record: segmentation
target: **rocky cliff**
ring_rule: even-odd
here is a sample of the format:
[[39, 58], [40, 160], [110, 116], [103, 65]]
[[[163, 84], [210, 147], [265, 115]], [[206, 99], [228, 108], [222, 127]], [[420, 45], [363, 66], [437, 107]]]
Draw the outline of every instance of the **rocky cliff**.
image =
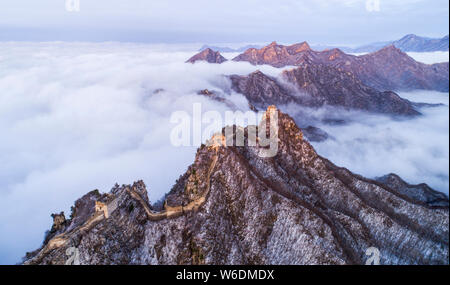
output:
[[[448, 198], [439, 194], [428, 187], [417, 196], [409, 185], [396, 179], [369, 180], [338, 166], [317, 154], [290, 117], [270, 106], [269, 113], [278, 113], [278, 152], [275, 157], [261, 158], [259, 154], [263, 147], [259, 145], [238, 147], [232, 145], [233, 138], [226, 140], [220, 134], [214, 137], [211, 144], [199, 148], [194, 162], [166, 196], [163, 209], [150, 204], [144, 182], [137, 182], [132, 185], [116, 185], [107, 195], [92, 191], [75, 202], [70, 219], [59, 217], [53, 231], [49, 233], [43, 246], [25, 257], [24, 264], [64, 264], [69, 254], [77, 250], [80, 264], [365, 264], [365, 251], [372, 246], [379, 250], [381, 264], [449, 264], [449, 217]], [[233, 127], [234, 135], [244, 132], [248, 140], [248, 129]], [[440, 203], [434, 202], [439, 195]], [[259, 128], [268, 127], [262, 123]], [[103, 209], [97, 205], [107, 205]]]

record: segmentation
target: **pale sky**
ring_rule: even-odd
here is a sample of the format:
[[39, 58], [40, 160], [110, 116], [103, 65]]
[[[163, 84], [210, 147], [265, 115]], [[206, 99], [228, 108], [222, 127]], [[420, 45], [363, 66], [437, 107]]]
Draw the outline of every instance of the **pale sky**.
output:
[[[394, 40], [410, 33], [433, 37], [440, 37], [448, 34], [449, 6], [447, 0], [278, 0], [126, 0], [0, 0], [0, 41], [19, 40], [24, 41], [62, 40], [73, 41], [122, 41], [168, 43], [268, 42], [275, 40], [282, 42], [296, 42], [306, 40], [312, 43], [329, 44], [362, 44], [377, 41]], [[67, 11], [65, 1], [80, 1], [79, 11]]]

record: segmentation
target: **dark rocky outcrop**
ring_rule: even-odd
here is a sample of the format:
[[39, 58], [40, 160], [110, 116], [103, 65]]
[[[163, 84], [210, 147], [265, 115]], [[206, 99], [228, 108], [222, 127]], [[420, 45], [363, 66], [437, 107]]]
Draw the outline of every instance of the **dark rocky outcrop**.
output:
[[331, 67], [321, 64], [311, 64], [305, 63], [299, 67], [291, 70], [287, 70], [282, 73], [282, 77], [287, 81], [293, 84], [301, 93], [307, 94], [307, 96], [299, 96], [297, 100], [300, 104], [307, 106], [318, 107], [325, 105], [343, 107], [349, 109], [353, 109], [379, 113], [410, 116], [419, 114], [408, 100], [402, 98], [392, 91], [386, 91], [382, 92], [372, 87], [366, 85], [355, 75], [340, 68]]
[[228, 60], [222, 56], [219, 51], [214, 51], [209, 48], [207, 48], [195, 55], [186, 61], [188, 63], [194, 63], [198, 61], [205, 61], [209, 63], [217, 63], [219, 64], [224, 62]]
[[51, 214], [51, 216], [53, 220], [53, 224], [50, 230], [45, 233], [44, 242], [45, 243], [46, 243], [56, 235], [61, 232], [64, 231], [67, 225], [67, 220], [66, 220], [64, 212], [63, 211], [58, 214], [57, 213]]
[[277, 105], [289, 103], [295, 101], [289, 90], [281, 85], [276, 78], [271, 77], [264, 74], [260, 71], [256, 71], [246, 76], [232, 75], [228, 77], [231, 81], [231, 88], [236, 92], [243, 94], [251, 104], [260, 109], [264, 109], [271, 105], [275, 104]]
[[330, 138], [329, 134], [323, 130], [317, 127], [312, 126], [308, 126], [305, 128], [301, 128], [301, 130], [306, 138], [311, 142], [322, 142]]
[[211, 91], [207, 89], [204, 89], [199, 91], [198, 90], [197, 94], [200, 95], [210, 98], [210, 99], [224, 104], [231, 109], [234, 110], [238, 109], [234, 103], [227, 99], [223, 97], [218, 95], [215, 91]]
[[[213, 90], [204, 89], [197, 92], [198, 95], [201, 95], [206, 97], [217, 102], [225, 104], [228, 108], [234, 111], [240, 110], [241, 112], [240, 108], [235, 105], [232, 101], [225, 97], [226, 95]], [[250, 110], [254, 111], [258, 111], [256, 107], [254, 106], [249, 102], [248, 101], [248, 106]]]
[[411, 198], [422, 202], [430, 206], [442, 206], [449, 207], [449, 201], [446, 195], [440, 192], [435, 191], [426, 184], [422, 183], [423, 184], [413, 185], [407, 183], [397, 175], [392, 173], [381, 177], [375, 179], [376, 180], [393, 189], [395, 189], [401, 193]]
[[244, 95], [250, 103], [260, 109], [264, 109], [273, 104], [280, 105], [291, 103], [296, 103], [303, 106], [312, 107], [333, 106], [342, 108], [394, 115], [414, 116], [420, 114], [415, 109], [412, 103], [398, 96], [396, 93], [389, 91], [382, 92], [366, 85], [362, 82], [353, 74], [342, 69], [329, 66], [322, 64], [312, 64], [309, 62], [305, 62], [298, 67], [288, 70], [283, 71], [280, 79], [274, 78], [266, 75], [259, 71], [254, 72], [246, 76], [241, 76], [233, 75], [229, 76], [233, 90]]
[[[93, 212], [89, 217], [77, 215], [94, 210], [76, 210], [67, 230], [54, 237], [38, 250], [27, 254], [24, 264], [64, 264], [67, 260], [66, 250], [72, 247], [78, 249], [80, 264], [364, 264], [367, 257], [365, 253], [369, 247], [379, 248], [381, 264], [449, 264], [449, 211], [447, 198], [426, 187], [427, 197], [441, 197], [438, 204], [422, 199], [423, 195], [410, 195], [414, 190], [402, 183], [380, 182], [364, 178], [338, 166], [318, 155], [291, 118], [272, 107], [267, 112], [278, 115], [278, 151], [276, 157], [262, 158], [258, 155], [262, 149], [260, 145], [239, 147], [217, 143], [199, 148], [194, 162], [167, 195], [163, 212], [153, 211], [148, 200], [145, 186], [141, 181], [131, 185], [116, 186], [107, 194], [83, 197], [79, 205], [90, 205], [92, 198], [98, 199], [108, 207], [109, 218], [102, 212]], [[238, 130], [246, 133], [248, 129], [235, 128], [236, 134]], [[77, 226], [70, 225], [78, 218]]]

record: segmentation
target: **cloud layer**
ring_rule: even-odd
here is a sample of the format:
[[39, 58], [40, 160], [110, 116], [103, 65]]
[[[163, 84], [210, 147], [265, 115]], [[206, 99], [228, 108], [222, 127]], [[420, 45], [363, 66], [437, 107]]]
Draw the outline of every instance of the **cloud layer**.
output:
[[444, 62], [448, 62], [449, 60], [449, 52], [447, 51], [437, 51], [435, 52], [408, 52], [407, 54], [413, 58], [417, 61], [429, 64]]

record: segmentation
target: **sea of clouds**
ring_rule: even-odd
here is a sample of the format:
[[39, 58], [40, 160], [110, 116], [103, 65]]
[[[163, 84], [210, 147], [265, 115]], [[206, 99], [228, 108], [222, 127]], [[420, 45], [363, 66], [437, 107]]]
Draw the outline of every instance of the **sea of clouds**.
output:
[[448, 62], [449, 60], [449, 51], [437, 51], [433, 52], [408, 52], [406, 53], [417, 61], [422, 62], [428, 64], [430, 64], [442, 62]]
[[[247, 74], [258, 69], [269, 75], [277, 76], [281, 70], [268, 66], [253, 66], [247, 63], [229, 62], [220, 65], [203, 63], [189, 64], [183, 63], [196, 52], [197, 46], [130, 44], [121, 43], [5, 43], [0, 44], [0, 208], [0, 264], [19, 262], [24, 253], [40, 247], [45, 230], [50, 228], [52, 221], [50, 214], [64, 210], [67, 217], [73, 201], [94, 188], [106, 193], [115, 183], [126, 184], [141, 179], [146, 183], [152, 203], [161, 198], [193, 161], [197, 147], [174, 147], [169, 140], [173, 125], [169, 120], [174, 111], [185, 111], [192, 115], [192, 103], [201, 103], [204, 112], [211, 110], [225, 112], [227, 106], [196, 94], [198, 90], [226, 88], [229, 84], [222, 74]], [[424, 116], [411, 120], [396, 120], [386, 117], [358, 113], [358, 119], [345, 126], [319, 125], [334, 138], [314, 145], [320, 154], [358, 173], [371, 177], [395, 172], [411, 183], [425, 182], [439, 190], [448, 193], [448, 135], [448, 95], [434, 92], [416, 92], [401, 95], [410, 99], [423, 102], [443, 102], [445, 106], [423, 109]], [[248, 110], [246, 99], [241, 95], [233, 93], [227, 98], [242, 110]], [[223, 54], [230, 59], [235, 54]], [[297, 110], [290, 110], [294, 116]]]

